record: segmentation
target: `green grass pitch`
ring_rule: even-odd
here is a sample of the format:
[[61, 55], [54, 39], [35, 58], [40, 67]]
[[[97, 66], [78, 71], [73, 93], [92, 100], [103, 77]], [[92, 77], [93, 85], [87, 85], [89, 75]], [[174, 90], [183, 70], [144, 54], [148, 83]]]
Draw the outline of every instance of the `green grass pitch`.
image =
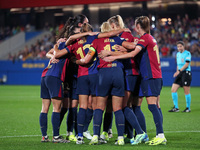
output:
[[[200, 135], [200, 87], [192, 87], [191, 90], [192, 99], [191, 108], [191, 113], [184, 113], [180, 112], [176, 113], [169, 113], [168, 111], [173, 105], [171, 97], [170, 87], [163, 87], [161, 94], [161, 106], [164, 118], [164, 123], [163, 123], [165, 135], [168, 141], [166, 145], [153, 146], [149, 146], [144, 144], [140, 144], [136, 146], [132, 146], [128, 144], [122, 146], [118, 146], [114, 145], [114, 142], [117, 137], [115, 125], [113, 120], [113, 127], [114, 137], [109, 140], [108, 144], [100, 145], [96, 145], [92, 146], [88, 145], [89, 141], [85, 138], [85, 144], [81, 145], [77, 145], [73, 142], [69, 143], [40, 143], [41, 137], [39, 122], [39, 115], [41, 110], [40, 87], [38, 86], [12, 86], [0, 85], [0, 150], [22, 150], [24, 149], [28, 150], [33, 149], [42, 150], [46, 149], [51, 150], [51, 149], [64, 150], [68, 149], [69, 150], [79, 149], [84, 150], [93, 150], [91, 149], [100, 150], [112, 150], [125, 149], [123, 150], [132, 149], [155, 149], [153, 150], [162, 149], [182, 149], [200, 149], [200, 141], [199, 143]], [[153, 138], [155, 135], [155, 127], [152, 115], [147, 107], [146, 100], [144, 100], [142, 105], [142, 109], [146, 118], [147, 132], [150, 138]], [[185, 109], [186, 105], [184, 96], [183, 89], [179, 89], [178, 93], [179, 97], [179, 107], [181, 111]], [[48, 115], [48, 134], [52, 139], [52, 133], [51, 118], [52, 106]], [[60, 133], [65, 136], [66, 132], [66, 114], [65, 119], [62, 124], [61, 128]], [[89, 130], [92, 132], [92, 124], [90, 124]]]

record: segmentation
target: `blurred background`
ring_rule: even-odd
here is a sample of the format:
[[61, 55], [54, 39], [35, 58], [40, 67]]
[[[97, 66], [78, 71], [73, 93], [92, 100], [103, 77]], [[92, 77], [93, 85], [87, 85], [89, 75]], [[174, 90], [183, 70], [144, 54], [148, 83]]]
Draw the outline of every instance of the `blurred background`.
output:
[[193, 78], [191, 86], [200, 86], [200, 81], [198, 77], [200, 76], [200, 1], [196, 0], [123, 0], [89, 0], [83, 1], [79, 0], [71, 1], [61, 0], [57, 1], [53, 0], [47, 0], [43, 1], [39, 0], [1, 0], [0, 3], [0, 85], [40, 85], [40, 77], [43, 70], [47, 65], [48, 61], [45, 55], [52, 47], [56, 43], [55, 39], [56, 35], [64, 25], [68, 18], [79, 14], [83, 14], [87, 16], [90, 23], [97, 32], [101, 24], [112, 16], [120, 14], [125, 22], [126, 27], [131, 29], [134, 36], [136, 36], [134, 30], [134, 21], [136, 17], [143, 15], [149, 16], [151, 20], [151, 33], [156, 39], [158, 43], [161, 60], [161, 64], [163, 76], [164, 86], [171, 86], [173, 82], [173, 74], [176, 69], [176, 63], [175, 56], [177, 52], [176, 43], [179, 40], [183, 40], [186, 44], [185, 48], [191, 52], [192, 56], [192, 60], [191, 62]]

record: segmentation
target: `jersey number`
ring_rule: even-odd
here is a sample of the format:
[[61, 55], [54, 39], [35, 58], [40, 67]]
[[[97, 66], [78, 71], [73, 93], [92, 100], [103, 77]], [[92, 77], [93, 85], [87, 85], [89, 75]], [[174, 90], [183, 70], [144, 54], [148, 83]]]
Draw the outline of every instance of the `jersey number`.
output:
[[[107, 44], [104, 48], [104, 50], [111, 51], [110, 44]], [[113, 48], [112, 49], [116, 51], [118, 50], [115, 49], [115, 45], [111, 47]]]
[[80, 46], [76, 52], [76, 53], [80, 55], [81, 59], [84, 58], [84, 55], [81, 47]]
[[153, 48], [153, 49], [156, 53], [158, 64], [160, 64], [160, 63], [159, 50], [157, 45], [156, 44]]

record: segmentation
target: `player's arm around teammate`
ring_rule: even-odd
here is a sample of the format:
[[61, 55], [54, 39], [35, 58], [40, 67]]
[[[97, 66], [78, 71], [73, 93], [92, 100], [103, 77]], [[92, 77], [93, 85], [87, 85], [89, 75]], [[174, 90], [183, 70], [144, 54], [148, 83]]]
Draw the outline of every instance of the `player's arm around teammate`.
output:
[[[147, 97], [146, 98], [148, 104], [148, 107], [152, 114], [154, 119], [154, 122], [156, 126], [157, 134], [156, 132], [156, 137], [149, 141], [149, 145], [167, 144], [166, 143], [166, 139], [164, 135], [162, 120], [162, 116], [161, 109], [158, 109], [158, 98], [160, 94], [160, 92], [162, 88], [162, 75], [161, 71], [159, 54], [156, 40], [150, 35], [150, 22], [149, 18], [145, 16], [141, 16], [136, 19], [135, 24], [135, 29], [137, 33], [141, 36], [136, 47], [134, 51], [129, 52], [129, 53], [118, 56], [110, 56], [110, 57], [103, 59], [109, 62], [118, 59], [122, 59], [134, 57], [138, 54], [138, 59], [140, 67], [140, 71], [142, 76], [142, 78], [140, 86], [140, 91], [139, 96], [143, 97]], [[145, 62], [148, 60], [148, 63]], [[150, 87], [148, 90], [148, 86]]]

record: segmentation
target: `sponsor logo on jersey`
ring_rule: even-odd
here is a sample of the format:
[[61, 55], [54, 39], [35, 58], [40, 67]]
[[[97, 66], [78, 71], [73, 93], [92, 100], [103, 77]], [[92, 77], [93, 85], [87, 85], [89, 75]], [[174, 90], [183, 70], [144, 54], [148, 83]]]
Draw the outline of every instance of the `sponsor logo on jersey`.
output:
[[141, 39], [138, 41], [145, 42], [145, 40], [143, 39]]

